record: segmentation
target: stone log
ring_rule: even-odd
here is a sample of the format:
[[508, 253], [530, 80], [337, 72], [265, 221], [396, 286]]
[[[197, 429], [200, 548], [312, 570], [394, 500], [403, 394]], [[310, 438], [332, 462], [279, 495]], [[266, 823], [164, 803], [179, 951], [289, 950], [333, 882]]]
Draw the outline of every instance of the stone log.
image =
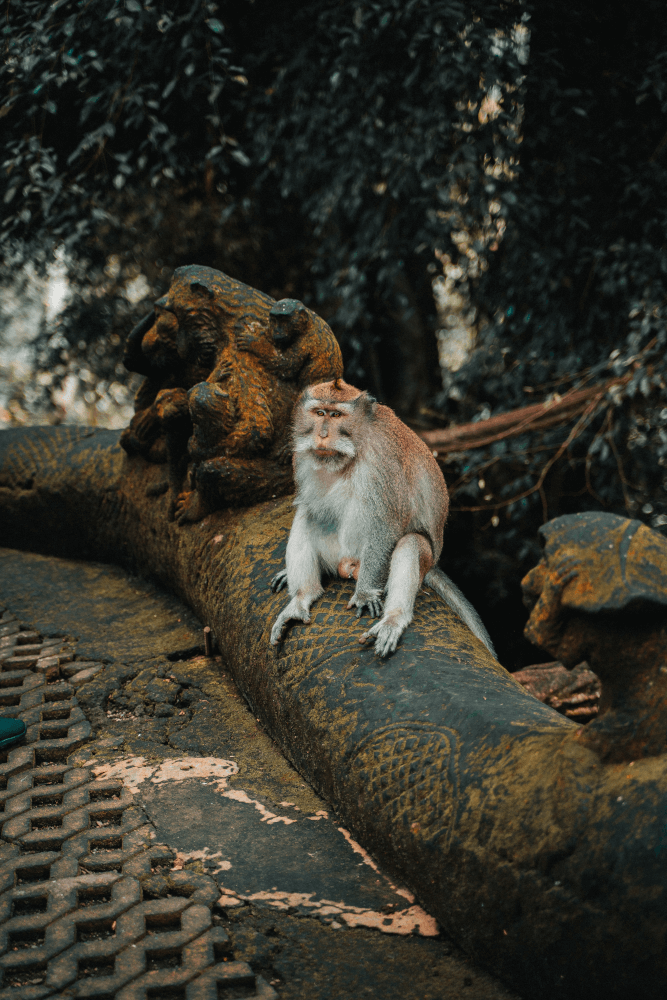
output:
[[45, 427], [7, 430], [0, 433], [0, 519], [3, 545], [62, 555], [113, 561], [156, 579], [179, 594], [211, 629], [227, 664], [254, 711], [298, 770], [330, 803], [359, 841], [402, 879], [468, 954], [528, 997], [614, 998], [663, 995], [667, 977], [665, 865], [667, 861], [667, 755], [610, 763], [580, 738], [581, 728], [527, 694], [435, 594], [424, 588], [417, 599], [415, 619], [395, 654], [384, 662], [357, 641], [363, 627], [345, 607], [354, 581], [329, 581], [308, 625], [292, 627], [279, 651], [269, 645], [269, 631], [285, 597], [271, 593], [268, 582], [282, 564], [292, 513], [289, 497], [250, 507], [211, 513], [196, 525], [169, 520], [169, 497], [156, 488], [162, 474], [160, 465], [123, 453], [116, 432], [82, 428]]

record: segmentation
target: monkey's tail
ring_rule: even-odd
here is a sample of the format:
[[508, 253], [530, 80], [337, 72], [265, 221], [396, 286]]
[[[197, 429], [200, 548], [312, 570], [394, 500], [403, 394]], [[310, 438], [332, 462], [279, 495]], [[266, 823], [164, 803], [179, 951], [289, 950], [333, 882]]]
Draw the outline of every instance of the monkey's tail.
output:
[[482, 642], [495, 658], [495, 649], [488, 633], [479, 615], [475, 609], [449, 577], [438, 567], [434, 567], [424, 576], [424, 583], [435, 591], [459, 616], [469, 628]]

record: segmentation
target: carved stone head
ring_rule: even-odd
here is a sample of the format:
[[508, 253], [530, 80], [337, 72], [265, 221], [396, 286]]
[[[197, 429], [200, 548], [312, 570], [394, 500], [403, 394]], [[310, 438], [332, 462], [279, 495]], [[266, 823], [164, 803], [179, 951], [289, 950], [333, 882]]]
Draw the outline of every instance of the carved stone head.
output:
[[667, 540], [638, 521], [598, 511], [556, 518], [539, 529], [545, 549], [541, 562], [523, 579], [524, 602], [532, 610], [524, 632], [528, 639], [570, 668], [585, 660], [602, 680], [601, 717], [586, 728], [585, 741], [601, 750], [606, 758], [623, 759], [630, 755], [662, 752], [667, 741]]

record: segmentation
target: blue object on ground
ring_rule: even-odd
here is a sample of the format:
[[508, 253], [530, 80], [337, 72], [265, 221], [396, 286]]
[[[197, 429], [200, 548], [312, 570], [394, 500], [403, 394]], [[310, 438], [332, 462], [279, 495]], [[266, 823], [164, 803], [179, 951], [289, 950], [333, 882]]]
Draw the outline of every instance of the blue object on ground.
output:
[[0, 721], [0, 750], [17, 742], [25, 735], [26, 729], [26, 725], [22, 720], [7, 718], [2, 718]]

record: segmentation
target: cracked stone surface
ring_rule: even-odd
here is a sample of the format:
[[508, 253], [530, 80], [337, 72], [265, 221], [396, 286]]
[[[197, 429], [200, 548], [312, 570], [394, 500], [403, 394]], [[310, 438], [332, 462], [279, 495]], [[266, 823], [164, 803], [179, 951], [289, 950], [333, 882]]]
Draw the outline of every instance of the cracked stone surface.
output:
[[[174, 997], [254, 996], [322, 1000], [356, 996], [409, 1000], [509, 998], [517, 996], [467, 961], [405, 889], [375, 864], [286, 760], [252, 714], [224, 667], [224, 647], [215, 657], [205, 658], [202, 625], [178, 599], [114, 567], [0, 549], [0, 662], [5, 715], [22, 714], [29, 726], [27, 745], [10, 751], [0, 863], [0, 962], [5, 970], [1, 997], [92, 996], [103, 986], [120, 998], [151, 995], [159, 987]], [[39, 788], [38, 754], [56, 757], [39, 768], [55, 768], [57, 792]], [[87, 892], [98, 909], [84, 919]], [[25, 843], [30, 847], [30, 863], [18, 860]]]

